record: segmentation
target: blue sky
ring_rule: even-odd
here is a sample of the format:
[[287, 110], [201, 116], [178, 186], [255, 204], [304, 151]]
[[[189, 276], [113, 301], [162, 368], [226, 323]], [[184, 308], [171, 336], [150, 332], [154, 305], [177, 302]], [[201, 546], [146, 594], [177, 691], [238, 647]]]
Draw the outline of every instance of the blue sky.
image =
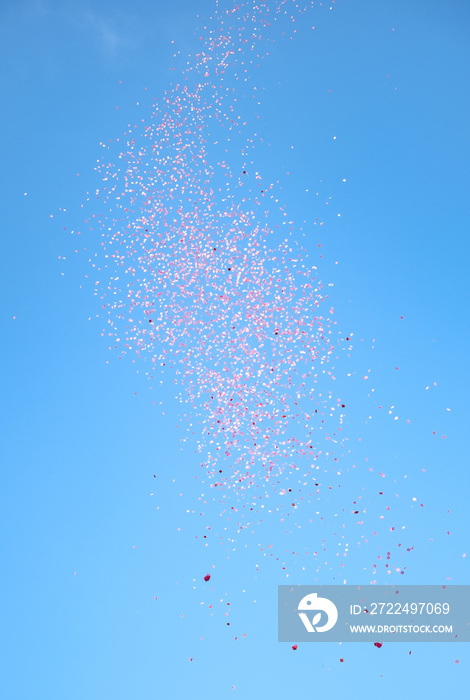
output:
[[[182, 429], [185, 408], [176, 401], [172, 374], [163, 375], [163, 384], [149, 392], [145, 363], [118, 358], [101, 335], [104, 321], [91, 287], [89, 259], [98, 244], [90, 231], [84, 244], [69, 232], [83, 226], [82, 204], [101, 182], [94, 167], [102, 155], [100, 142], [114, 145], [130, 123], [151, 119], [151, 110], [194, 53], [214, 2], [158, 2], [3, 2], [0, 11], [3, 95], [1, 160], [4, 169], [2, 202], [3, 430], [2, 449], [3, 588], [3, 696], [13, 700], [28, 698], [169, 698], [342, 697], [353, 688], [360, 697], [460, 696], [468, 681], [468, 652], [464, 644], [398, 644], [300, 645], [297, 651], [277, 642], [277, 585], [283, 583], [369, 583], [373, 562], [397, 542], [386, 529], [366, 544], [354, 525], [346, 528], [351, 547], [341, 569], [334, 516], [361, 494], [367, 503], [370, 530], [382, 507], [375, 494], [384, 489], [405, 545], [415, 549], [400, 561], [407, 567], [403, 582], [422, 584], [468, 583], [468, 474], [466, 453], [468, 374], [467, 254], [469, 6], [462, 0], [439, 3], [347, 0], [315, 7], [308, 18], [296, 20], [293, 40], [273, 29], [268, 57], [252, 74], [258, 97], [252, 101], [236, 83], [240, 114], [264, 139], [252, 150], [253, 167], [277, 185], [278, 196], [294, 225], [294, 237], [317, 259], [322, 244], [321, 277], [327, 282], [338, 325], [355, 338], [352, 356], [339, 362], [340, 392], [345, 399], [351, 451], [341, 496], [320, 503], [326, 520], [310, 523], [312, 506], [303, 506], [287, 531], [275, 512], [247, 534], [239, 534], [214, 502], [200, 506], [199, 459]], [[235, 138], [225, 157], [235, 171], [242, 162]], [[324, 558], [303, 554], [326, 547]], [[270, 543], [280, 561], [266, 553]]]

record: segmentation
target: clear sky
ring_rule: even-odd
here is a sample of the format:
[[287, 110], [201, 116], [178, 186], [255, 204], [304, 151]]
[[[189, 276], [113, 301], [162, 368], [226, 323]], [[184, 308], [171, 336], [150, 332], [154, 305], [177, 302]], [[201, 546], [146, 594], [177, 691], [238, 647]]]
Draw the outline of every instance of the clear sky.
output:
[[[338, 390], [344, 401], [349, 454], [344, 458], [342, 491], [299, 506], [287, 527], [276, 508], [244, 533], [216, 501], [201, 502], [201, 468], [195, 437], [184, 441], [187, 406], [178, 403], [171, 368], [149, 389], [147, 360], [130, 353], [122, 358], [102, 333], [107, 320], [93, 291], [95, 274], [88, 261], [99, 248], [99, 234], [89, 231], [78, 239], [85, 215], [101, 214], [102, 204], [88, 194], [103, 184], [95, 167], [105, 146], [115, 160], [128, 124], [152, 124], [152, 103], [159, 103], [197, 53], [216, 0], [160, 2], [5, 0], [0, 4], [2, 216], [2, 490], [2, 697], [14, 700], [195, 698], [344, 698], [352, 693], [359, 698], [463, 697], [468, 683], [469, 654], [465, 644], [303, 644], [295, 651], [277, 641], [277, 585], [285, 583], [469, 583], [468, 512], [468, 276], [469, 102], [468, 93], [470, 6], [465, 1], [345, 0], [322, 4], [262, 35], [264, 61], [248, 70], [257, 98], [229, 74], [224, 85], [237, 98], [237, 111], [253, 139], [249, 166], [272, 184], [292, 226], [291, 238], [303, 245], [326, 285], [337, 325], [354, 339], [353, 349], [338, 362]], [[207, 146], [216, 167], [222, 153], [234, 173], [245, 167], [236, 136], [228, 143]], [[348, 513], [360, 495], [367, 510], [363, 527]], [[382, 558], [390, 550], [403, 574], [386, 575]], [[372, 536], [388, 506], [386, 526]], [[349, 522], [338, 536], [335, 517]], [[236, 491], [228, 499], [228, 508], [237, 507]]]

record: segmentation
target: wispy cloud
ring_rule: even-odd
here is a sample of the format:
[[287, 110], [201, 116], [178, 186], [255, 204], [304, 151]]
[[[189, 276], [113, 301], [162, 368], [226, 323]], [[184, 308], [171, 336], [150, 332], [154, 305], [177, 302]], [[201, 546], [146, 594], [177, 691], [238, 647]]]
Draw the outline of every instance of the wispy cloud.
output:
[[27, 15], [32, 16], [44, 16], [49, 13], [49, 9], [48, 3], [44, 0], [29, 0], [25, 5], [25, 11]]
[[115, 22], [111, 19], [100, 16], [90, 12], [85, 13], [85, 19], [87, 24], [94, 33], [95, 39], [99, 44], [103, 51], [107, 53], [113, 53], [120, 47], [127, 45], [128, 42], [125, 36], [116, 30]]

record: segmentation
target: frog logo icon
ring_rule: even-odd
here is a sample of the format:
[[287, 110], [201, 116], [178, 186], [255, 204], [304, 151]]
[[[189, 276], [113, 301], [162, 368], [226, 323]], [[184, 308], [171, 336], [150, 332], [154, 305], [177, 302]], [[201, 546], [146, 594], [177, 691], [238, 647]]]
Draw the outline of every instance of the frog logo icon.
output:
[[[317, 597], [317, 593], [312, 593], [303, 597], [298, 606], [299, 616], [308, 632], [325, 632], [331, 630], [336, 623], [338, 618], [338, 612], [336, 607], [333, 602], [326, 598]], [[322, 616], [322, 610], [327, 616], [327, 620], [325, 624], [321, 626], [317, 626]], [[310, 620], [306, 613], [308, 611], [310, 612], [315, 611], [312, 619]]]

